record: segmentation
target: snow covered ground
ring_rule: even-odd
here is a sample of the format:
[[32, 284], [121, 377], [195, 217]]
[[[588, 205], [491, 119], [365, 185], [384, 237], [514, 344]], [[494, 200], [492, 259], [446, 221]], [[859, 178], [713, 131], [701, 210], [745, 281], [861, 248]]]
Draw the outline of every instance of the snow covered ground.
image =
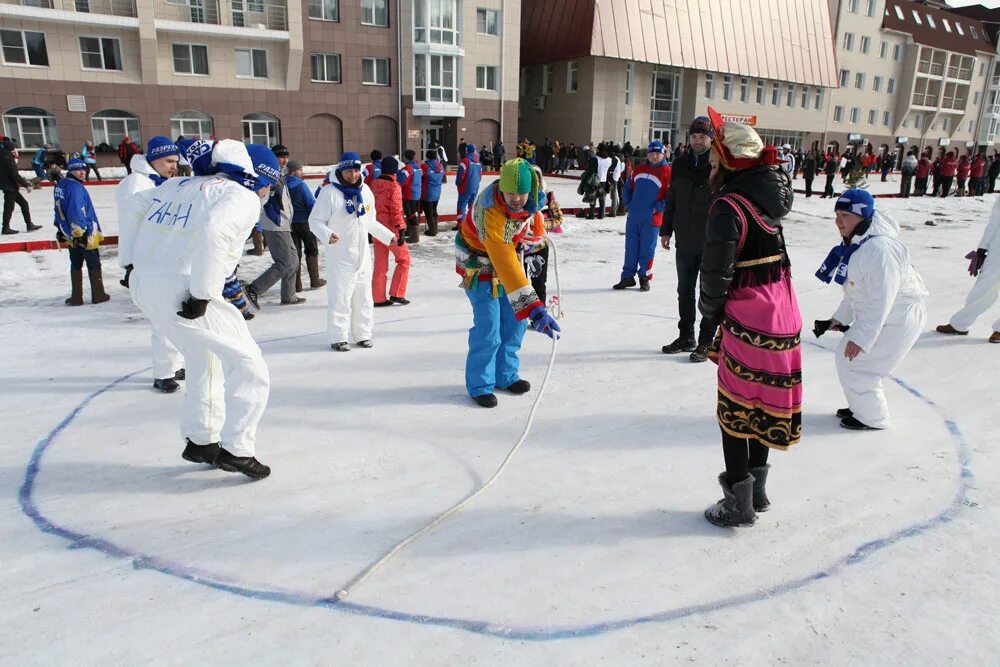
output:
[[[306, 305], [283, 309], [271, 291], [250, 328], [263, 346], [272, 377], [272, 397], [259, 434], [259, 458], [275, 470], [261, 483], [181, 461], [177, 419], [180, 397], [152, 393], [147, 326], [118, 284], [115, 248], [103, 250], [111, 303], [67, 309], [68, 259], [58, 251], [0, 254], [0, 355], [3, 437], [0, 448], [0, 663], [15, 665], [92, 664], [607, 665], [720, 664], [996, 664], [1000, 605], [997, 383], [1000, 347], [985, 342], [1000, 306], [961, 340], [926, 332], [887, 389], [895, 422], [885, 433], [847, 433], [832, 415], [844, 403], [832, 364], [836, 333], [817, 341], [804, 332], [805, 438], [791, 453], [773, 453], [769, 492], [774, 506], [751, 530], [721, 531], [702, 520], [703, 507], [717, 499], [722, 457], [714, 414], [715, 367], [659, 353], [677, 332], [673, 254], [660, 250], [652, 292], [611, 292], [621, 265], [624, 217], [591, 222], [569, 218], [558, 243], [565, 334], [531, 436], [502, 478], [470, 508], [401, 554], [342, 604], [330, 597], [392, 545], [488, 479], [519, 435], [536, 392], [520, 398], [501, 393], [498, 410], [474, 408], [463, 388], [464, 348], [471, 312], [454, 273], [450, 232], [415, 246], [409, 306], [378, 309], [374, 350], [331, 353], [324, 336], [325, 290], [306, 293]], [[948, 320], [971, 286], [962, 257], [978, 240], [995, 197], [879, 201], [897, 220], [931, 291], [928, 328]], [[812, 276], [837, 238], [829, 200], [798, 198], [785, 227], [804, 321], [830, 317], [841, 293]], [[522, 376], [539, 386], [551, 348], [547, 338], [529, 333], [522, 354]], [[51, 189], [30, 194], [41, 238], [51, 238]], [[106, 232], [114, 234], [113, 187], [93, 187]], [[575, 182], [555, 182], [564, 206], [576, 204]], [[240, 275], [251, 278], [266, 265], [265, 258], [246, 257]], [[441, 211], [453, 212], [454, 189], [448, 186]]]

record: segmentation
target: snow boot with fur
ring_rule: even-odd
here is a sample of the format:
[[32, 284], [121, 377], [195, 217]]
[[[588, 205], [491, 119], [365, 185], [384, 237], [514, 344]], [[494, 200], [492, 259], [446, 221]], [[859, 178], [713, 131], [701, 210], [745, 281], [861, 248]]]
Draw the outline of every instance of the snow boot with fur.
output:
[[729, 483], [726, 473], [721, 473], [718, 478], [719, 483], [724, 493], [724, 498], [705, 510], [704, 515], [709, 522], [720, 527], [746, 527], [754, 525], [756, 518], [753, 505], [754, 478], [751, 474], [745, 479], [733, 484]]
[[770, 465], [766, 464], [763, 466], [748, 469], [754, 480], [753, 487], [753, 497], [752, 501], [754, 511], [758, 513], [769, 511], [771, 505], [766, 493], [766, 482]]

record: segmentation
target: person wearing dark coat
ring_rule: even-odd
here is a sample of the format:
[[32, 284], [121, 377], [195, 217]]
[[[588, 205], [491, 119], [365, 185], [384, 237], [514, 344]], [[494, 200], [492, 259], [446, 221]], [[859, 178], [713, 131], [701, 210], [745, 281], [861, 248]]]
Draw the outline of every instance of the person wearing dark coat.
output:
[[833, 184], [837, 172], [839, 161], [835, 153], [831, 151], [826, 154], [824, 159], [823, 172], [826, 177], [826, 181], [823, 194], [820, 198], [834, 197], [834, 191]]
[[14, 154], [15, 144], [11, 139], [5, 138], [0, 146], [0, 190], [3, 194], [2, 235], [11, 235], [20, 233], [10, 227], [15, 205], [20, 207], [28, 232], [42, 228], [32, 223], [30, 209], [26, 199], [19, 193], [19, 188], [25, 188], [29, 193], [33, 187], [19, 174]]
[[996, 182], [1000, 174], [1000, 155], [995, 153], [992, 160], [989, 165], [987, 175], [988, 173], [988, 193], [994, 193], [996, 188]]
[[701, 116], [693, 120], [689, 130], [690, 150], [672, 165], [671, 183], [666, 199], [662, 225], [660, 229], [661, 247], [669, 250], [671, 238], [675, 237], [675, 250], [679, 323], [679, 337], [661, 348], [664, 354], [691, 352], [691, 362], [707, 361], [707, 352], [715, 336], [715, 328], [703, 319], [696, 341], [695, 332], [697, 286], [712, 194], [709, 178], [711, 167], [709, 160], [712, 138], [712, 127], [709, 118]]
[[814, 149], [808, 152], [800, 162], [801, 172], [805, 180], [805, 196], [808, 198], [812, 196], [812, 184], [819, 165], [818, 162], [817, 151]]

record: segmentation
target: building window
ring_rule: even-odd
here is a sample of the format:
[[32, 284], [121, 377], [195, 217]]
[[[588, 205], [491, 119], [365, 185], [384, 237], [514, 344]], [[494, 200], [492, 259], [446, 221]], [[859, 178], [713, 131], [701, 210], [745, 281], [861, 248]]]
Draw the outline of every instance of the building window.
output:
[[882, 41], [880, 45], [879, 57], [883, 59], [887, 58], [888, 48], [888, 42]]
[[802, 86], [801, 93], [801, 98], [800, 105], [802, 109], [808, 109], [810, 93], [810, 86]]
[[199, 111], [188, 110], [179, 112], [173, 115], [170, 120], [171, 132], [171, 137], [202, 138], [206, 139], [214, 134], [214, 123], [211, 116]]
[[834, 106], [833, 122], [842, 122], [843, 114], [843, 106]]
[[895, 94], [895, 82], [894, 78], [889, 78], [887, 82], [887, 94]]
[[361, 5], [361, 24], [366, 25], [380, 27], [388, 27], [389, 23], [389, 15], [388, 0], [362, 0]]
[[632, 105], [634, 70], [634, 63], [626, 63], [625, 97], [625, 103], [627, 106]]
[[958, 35], [964, 36], [965, 34], [963, 29], [960, 23], [956, 22], [954, 24], [956, 31], [960, 34]]
[[714, 73], [705, 73], [704, 80], [704, 96], [708, 99], [712, 99], [714, 95]]
[[875, 12], [876, 4], [875, 0], [867, 0], [867, 8], [866, 15], [869, 17], [875, 17]]
[[749, 79], [745, 77], [741, 78], [740, 87], [740, 102], [744, 103], [748, 102], [749, 94]]
[[914, 126], [916, 129], [920, 129], [921, 127], [922, 120], [922, 116], [919, 114], [915, 114], [914, 117]]
[[543, 95], [550, 95], [553, 93], [554, 71], [554, 64], [545, 64], [542, 69], [542, 87], [541, 91]]
[[724, 75], [723, 80], [722, 99], [725, 101], [730, 101], [732, 97], [732, 79], [731, 75]]
[[943, 118], [942, 119], [942, 131], [949, 131], [950, 123], [950, 119], [949, 117], [945, 117]]
[[891, 116], [889, 111], [885, 111], [884, 113], [883, 111], [883, 126], [887, 127], [891, 126], [890, 125]]
[[498, 91], [497, 80], [498, 67], [494, 66], [477, 66], [476, 71], [476, 88], [480, 90]]
[[863, 54], [868, 54], [870, 50], [870, 45], [871, 41], [869, 36], [862, 36], [860, 42], [860, 52]]
[[917, 25], [922, 25], [922, 21], [919, 14], [916, 10], [911, 10], [913, 18]]
[[339, 54], [311, 54], [311, 81], [325, 83], [341, 83], [341, 59]]
[[83, 69], [93, 69], [121, 71], [123, 67], [121, 55], [120, 42], [117, 38], [85, 37], [80, 36], [79, 41]]
[[771, 101], [771, 105], [776, 107], [779, 106], [780, 96], [780, 88], [777, 82], [772, 82]]
[[855, 107], [850, 110], [850, 124], [857, 124], [859, 119], [859, 108]]
[[309, 0], [309, 6], [308, 15], [310, 19], [330, 21], [340, 21], [339, 10], [339, 0]]
[[977, 90], [974, 94], [974, 106], [978, 106], [980, 102], [981, 97], [981, 93]]
[[882, 76], [874, 76], [873, 81], [873, 92], [880, 92], [882, 84]]
[[849, 32], [844, 34], [844, 39], [843, 48], [848, 51], [853, 50], [854, 42], [854, 34]]
[[31, 31], [7, 30], [0, 30], [0, 47], [2, 47], [2, 55], [3, 63], [10, 65], [15, 64], [47, 67], [49, 63], [44, 33]]
[[968, 121], [967, 131], [970, 133], [974, 132], [973, 131], [973, 127], [974, 121], [969, 120], [971, 121]]
[[130, 137], [137, 145], [141, 145], [140, 127], [138, 118], [129, 112], [118, 109], [107, 109], [95, 113], [92, 117], [92, 125], [93, 141], [96, 147], [105, 144], [115, 149], [123, 141], [126, 136]]
[[902, 45], [896, 44], [893, 48], [893, 61], [899, 61], [901, 57], [901, 51]]
[[662, 66], [656, 66], [653, 71], [650, 107], [650, 123], [649, 140], [659, 140], [667, 145], [671, 145], [673, 137], [677, 134], [680, 106], [680, 74], [678, 69]]
[[845, 69], [841, 69], [839, 75], [839, 84], [841, 88], [847, 87], [849, 83], [849, 78], [850, 74], [849, 70]]
[[760, 105], [764, 104], [765, 86], [765, 82], [762, 80], [757, 80], [756, 91], [756, 104]]
[[414, 0], [413, 4], [414, 18], [414, 41], [435, 44], [458, 45], [457, 10], [457, 0]]
[[858, 72], [860, 73], [856, 73], [855, 80], [855, 87], [860, 90], [864, 88], [865, 84], [866, 77], [865, 73]]
[[579, 88], [579, 83], [578, 79], [579, 71], [579, 61], [569, 61], [567, 64], [567, 93], [576, 93]]
[[30, 107], [19, 107], [10, 109], [3, 114], [3, 127], [5, 136], [9, 137], [15, 140], [18, 146], [24, 149], [33, 149], [42, 147], [47, 143], [58, 145], [58, 138], [54, 116], [46, 110]]
[[[362, 58], [362, 83], [366, 85], [390, 86], [390, 62], [388, 58]], [[454, 57], [448, 57], [449, 60], [453, 61]], [[433, 56], [436, 58], [441, 58], [441, 56]]]
[[268, 78], [268, 64], [267, 51], [262, 49], [235, 49], [236, 67], [236, 76], [239, 78]]
[[825, 90], [821, 88], [817, 88], [815, 95], [814, 110], [821, 110], [823, 103]]
[[254, 112], [244, 116], [242, 121], [243, 139], [244, 144], [258, 144], [272, 146], [280, 143], [280, 122], [278, 118], [268, 113], [260, 112]]
[[175, 74], [209, 75], [208, 53], [207, 46], [203, 45], [187, 44], [172, 44], [172, 50], [173, 66]]
[[787, 84], [786, 102], [786, 106], [790, 108], [794, 108], [795, 88], [795, 84]]
[[980, 61], [979, 76], [979, 77], [983, 77], [985, 72], [985, 65], [986, 65], [985, 61], [981, 62]]
[[499, 36], [499, 12], [496, 10], [479, 8], [477, 11], [477, 33], [485, 35]]
[[977, 40], [979, 39], [978, 34], [974, 26], [970, 26], [970, 31], [972, 35], [973, 38]]
[[426, 55], [418, 55], [415, 60], [415, 97], [416, 101], [455, 103], [460, 103], [460, 94], [457, 86], [456, 67], [456, 58], [452, 56]]
[[877, 110], [870, 108], [868, 116], [868, 125], [875, 125], [877, 118]]
[[859, 0], [849, 0], [848, 5], [848, 11], [851, 13], [857, 13], [858, 9]]

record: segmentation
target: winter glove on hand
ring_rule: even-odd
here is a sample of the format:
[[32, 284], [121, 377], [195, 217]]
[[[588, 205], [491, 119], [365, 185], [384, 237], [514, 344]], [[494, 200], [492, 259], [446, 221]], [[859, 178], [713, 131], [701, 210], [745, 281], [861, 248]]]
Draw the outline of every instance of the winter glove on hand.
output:
[[406, 241], [405, 234], [405, 230], [400, 230], [398, 233], [398, 237], [396, 241], [397, 246], [401, 246], [405, 245]]
[[190, 320], [197, 319], [205, 315], [210, 300], [207, 300], [191, 297], [181, 303], [181, 311], [177, 311], [177, 315]]
[[816, 338], [818, 338], [825, 334], [830, 328], [833, 320], [815, 320], [814, 325], [813, 332]]
[[980, 248], [975, 251], [975, 257], [972, 264], [970, 264], [970, 275], [977, 277], [985, 261], [988, 250]]
[[544, 306], [537, 306], [530, 312], [529, 317], [532, 328], [537, 332], [545, 334], [554, 339], [558, 339], [561, 330], [557, 322], [548, 312]]
[[123, 279], [119, 281], [121, 285], [127, 289], [129, 288], [130, 275], [133, 269], [133, 265], [131, 263], [125, 267], [125, 275]]
[[88, 243], [88, 238], [87, 234], [82, 234], [78, 236], [74, 235], [71, 240], [72, 247], [82, 249], [87, 249]]
[[57, 229], [56, 238], [57, 242], [61, 244], [68, 244], [68, 240], [67, 238], [61, 229]]

